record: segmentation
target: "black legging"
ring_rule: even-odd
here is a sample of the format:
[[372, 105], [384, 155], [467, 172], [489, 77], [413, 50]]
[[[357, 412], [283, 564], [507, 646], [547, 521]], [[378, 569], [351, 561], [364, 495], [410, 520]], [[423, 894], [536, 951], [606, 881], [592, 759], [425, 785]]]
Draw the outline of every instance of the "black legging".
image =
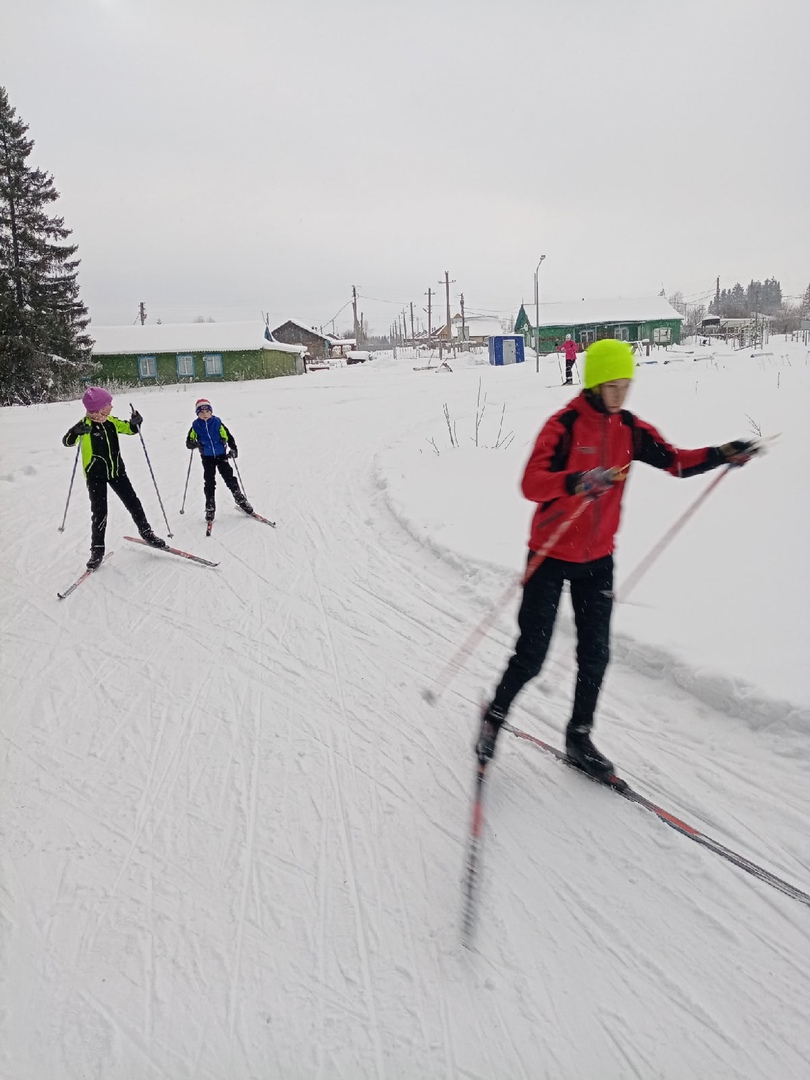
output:
[[609, 658], [609, 636], [612, 607], [613, 557], [608, 556], [592, 562], [580, 564], [549, 558], [544, 560], [525, 585], [518, 620], [520, 631], [514, 653], [498, 686], [491, 704], [505, 713], [523, 686], [540, 672], [550, 643], [564, 580], [569, 580], [577, 634], [577, 678], [571, 724], [591, 727], [602, 682]]
[[207, 505], [213, 505], [215, 501], [216, 474], [218, 470], [225, 484], [235, 497], [241, 494], [239, 486], [232, 469], [226, 457], [222, 456], [202, 456], [204, 479], [204, 494]]
[[131, 515], [139, 533], [150, 530], [143, 508], [126, 474], [121, 472], [117, 477], [107, 479], [106, 475], [87, 477], [87, 484], [91, 507], [91, 518], [92, 524], [91, 547], [104, 547], [108, 512], [108, 486], [115, 492]]

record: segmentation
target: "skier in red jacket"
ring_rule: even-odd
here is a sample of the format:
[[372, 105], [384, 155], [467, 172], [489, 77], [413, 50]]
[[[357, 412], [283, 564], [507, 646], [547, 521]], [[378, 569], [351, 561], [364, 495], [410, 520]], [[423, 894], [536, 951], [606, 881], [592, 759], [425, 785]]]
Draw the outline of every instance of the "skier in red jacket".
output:
[[[613, 773], [613, 764], [595, 748], [590, 737], [598, 697], [609, 657], [609, 633], [613, 599], [613, 548], [620, 520], [621, 502], [631, 462], [638, 460], [678, 477], [690, 477], [726, 464], [743, 465], [758, 451], [751, 440], [739, 440], [719, 446], [691, 450], [672, 447], [655, 428], [622, 407], [634, 374], [634, 355], [628, 344], [607, 338], [590, 345], [585, 356], [584, 390], [546, 422], [541, 430], [525, 470], [522, 485], [524, 496], [538, 505], [532, 524], [529, 545], [529, 561], [557, 535], [551, 547], [524, 583], [518, 621], [520, 632], [513, 655], [483, 716], [475, 751], [481, 765], [493, 756], [498, 732], [514, 699], [525, 684], [540, 672], [549, 646], [564, 581], [568, 579], [577, 634], [577, 675], [573, 708], [566, 732], [566, 753], [574, 763], [597, 778]], [[571, 516], [570, 526], [560, 525]]]
[[571, 335], [568, 334], [562, 347], [565, 358], [565, 385], [571, 385], [573, 381], [572, 376], [572, 372], [573, 366], [577, 358], [577, 346]]

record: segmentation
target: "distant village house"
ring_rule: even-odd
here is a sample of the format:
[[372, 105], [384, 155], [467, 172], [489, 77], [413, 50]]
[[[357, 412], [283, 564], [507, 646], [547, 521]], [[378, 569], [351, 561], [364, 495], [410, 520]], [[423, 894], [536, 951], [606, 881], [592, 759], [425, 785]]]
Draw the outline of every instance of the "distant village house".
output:
[[569, 334], [582, 350], [597, 339], [610, 338], [631, 342], [644, 341], [663, 346], [680, 342], [683, 316], [662, 296], [631, 299], [586, 300], [539, 304], [539, 320], [535, 305], [527, 302], [521, 305], [515, 323], [515, 332], [523, 334], [526, 344], [534, 348], [539, 336], [539, 353], [555, 352]]
[[271, 341], [262, 322], [256, 321], [238, 323], [142, 324], [123, 326], [92, 326], [91, 331], [95, 341], [92, 351], [92, 359], [100, 364], [103, 377], [130, 383], [158, 384], [223, 380], [260, 379], [304, 373], [303, 355], [306, 350], [300, 346]]

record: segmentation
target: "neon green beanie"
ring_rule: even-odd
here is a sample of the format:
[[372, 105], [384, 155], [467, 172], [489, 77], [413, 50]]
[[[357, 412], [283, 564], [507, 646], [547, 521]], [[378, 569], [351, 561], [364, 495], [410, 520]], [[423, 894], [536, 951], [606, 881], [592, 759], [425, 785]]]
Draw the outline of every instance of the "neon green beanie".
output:
[[584, 385], [587, 390], [606, 382], [618, 379], [633, 379], [635, 367], [634, 352], [628, 343], [612, 339], [604, 339], [595, 342], [588, 347], [585, 354], [584, 375]]

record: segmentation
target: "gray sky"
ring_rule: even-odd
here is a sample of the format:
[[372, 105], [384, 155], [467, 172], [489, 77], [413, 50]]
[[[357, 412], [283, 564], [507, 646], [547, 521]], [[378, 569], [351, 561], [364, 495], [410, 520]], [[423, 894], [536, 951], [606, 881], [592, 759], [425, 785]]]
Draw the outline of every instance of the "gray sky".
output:
[[[695, 299], [720, 285], [776, 275], [788, 295], [803, 292], [810, 280], [810, 78], [807, 59], [810, 2], [798, 0], [418, 0], [399, 5], [372, 0], [0, 0], [0, 80], [36, 142], [33, 161], [53, 174], [63, 197], [57, 205], [80, 248], [82, 293], [96, 324], [131, 322], [142, 299], [152, 320], [245, 319], [269, 310], [274, 323], [290, 316], [325, 325], [358, 286], [371, 331], [385, 332], [405, 302], [426, 304], [425, 292], [450, 270], [454, 308], [462, 290], [468, 310], [514, 315], [522, 298], [533, 299], [533, 271], [542, 254], [541, 300], [681, 291]], [[350, 306], [338, 317], [337, 328], [351, 326]]]

